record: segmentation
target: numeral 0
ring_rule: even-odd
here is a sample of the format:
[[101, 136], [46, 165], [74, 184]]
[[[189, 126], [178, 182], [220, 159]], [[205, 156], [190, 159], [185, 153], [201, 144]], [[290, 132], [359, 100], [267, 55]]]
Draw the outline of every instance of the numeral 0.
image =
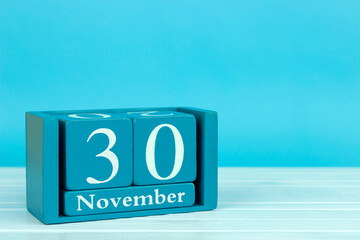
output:
[[[161, 124], [154, 128], [149, 137], [148, 140], [146, 148], [146, 161], [147, 167], [151, 175], [155, 178], [159, 180], [168, 180], [173, 178], [177, 175], [181, 168], [183, 162], [184, 152], [184, 146], [182, 138], [180, 133], [176, 127], [172, 125], [168, 124]], [[156, 169], [155, 162], [155, 145], [158, 132], [162, 127], [169, 127], [172, 132], [174, 137], [175, 143], [175, 160], [173, 169], [169, 176], [163, 178], [163, 177], [159, 176], [159, 175]]]

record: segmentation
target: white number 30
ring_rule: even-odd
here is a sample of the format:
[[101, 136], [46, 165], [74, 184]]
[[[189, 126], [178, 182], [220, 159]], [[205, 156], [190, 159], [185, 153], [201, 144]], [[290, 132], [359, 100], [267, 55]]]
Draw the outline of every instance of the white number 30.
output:
[[[182, 166], [184, 155], [184, 146], [183, 141], [181, 135], [176, 127], [172, 125], [168, 124], [160, 124], [152, 131], [149, 137], [146, 148], [146, 164], [149, 171], [151, 175], [155, 178], [159, 180], [168, 180], [174, 178], [179, 172]], [[156, 169], [155, 162], [155, 145], [158, 132], [162, 127], [168, 127], [173, 132], [175, 143], [175, 160], [173, 169], [169, 176], [165, 177], [160, 177]], [[115, 133], [111, 130], [107, 128], [100, 128], [93, 131], [88, 137], [87, 142], [96, 134], [104, 134], [109, 138], [109, 143], [106, 149], [101, 153], [96, 155], [96, 157], [104, 157], [110, 161], [112, 165], [112, 172], [110, 176], [105, 180], [101, 181], [91, 177], [87, 177], [87, 182], [91, 184], [99, 184], [108, 182], [115, 177], [118, 171], [119, 167], [119, 162], [117, 157], [110, 149], [115, 145], [116, 141], [116, 137]]]
[[118, 171], [119, 167], [119, 162], [117, 156], [111, 151], [110, 150], [114, 145], [116, 141], [116, 136], [113, 131], [107, 128], [99, 128], [91, 133], [87, 140], [87, 143], [94, 135], [99, 134], [104, 134], [108, 137], [109, 141], [109, 143], [107, 147], [104, 151], [99, 154], [96, 155], [96, 157], [104, 157], [108, 159], [111, 162], [112, 166], [112, 172], [110, 176], [110, 177], [105, 180], [101, 181], [94, 178], [90, 177], [87, 178], [87, 182], [91, 184], [97, 184], [109, 182], [110, 180], [114, 178]]

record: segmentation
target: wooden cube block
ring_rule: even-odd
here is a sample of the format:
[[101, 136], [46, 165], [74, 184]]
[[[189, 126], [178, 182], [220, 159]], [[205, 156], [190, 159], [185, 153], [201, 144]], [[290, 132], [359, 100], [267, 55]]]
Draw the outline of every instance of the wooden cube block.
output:
[[153, 185], [151, 186], [135, 186], [123, 188], [110, 188], [93, 190], [75, 191], [61, 191], [61, 199], [63, 203], [62, 211], [65, 215], [70, 216], [96, 214], [104, 213], [121, 212], [136, 211], [150, 209], [159, 209], [190, 206], [194, 204], [195, 198], [195, 189], [193, 183], [181, 183], [179, 184]]
[[134, 140], [134, 185], [141, 185], [164, 184], [170, 183], [193, 182], [196, 178], [196, 121], [193, 115], [180, 112], [170, 111], [147, 111], [143, 112], [129, 112], [128, 116], [132, 118], [133, 122]]
[[60, 181], [62, 189], [71, 190], [78, 190], [102, 188], [131, 186], [133, 180], [132, 125], [130, 118], [120, 114], [75, 114], [59, 115], [60, 137]]

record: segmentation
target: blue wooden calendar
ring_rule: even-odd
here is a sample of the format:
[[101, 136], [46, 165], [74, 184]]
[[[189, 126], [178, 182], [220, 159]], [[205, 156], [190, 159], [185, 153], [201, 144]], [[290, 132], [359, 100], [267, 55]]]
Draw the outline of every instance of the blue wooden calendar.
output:
[[215, 209], [217, 205], [217, 112], [193, 108], [172, 107], [166, 108], [123, 109], [33, 112], [26, 113], [26, 158], [27, 210], [42, 222], [48, 224], [143, 216], [200, 211]]

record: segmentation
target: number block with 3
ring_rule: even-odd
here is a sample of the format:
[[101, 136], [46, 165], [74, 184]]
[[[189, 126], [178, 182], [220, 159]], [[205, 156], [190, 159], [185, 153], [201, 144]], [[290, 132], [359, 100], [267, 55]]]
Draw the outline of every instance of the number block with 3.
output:
[[123, 115], [119, 114], [69, 114], [69, 115], [59, 115], [60, 137], [60, 183], [62, 188], [66, 190], [80, 190], [102, 188], [131, 186], [133, 180], [132, 133], [132, 123], [130, 119]]

